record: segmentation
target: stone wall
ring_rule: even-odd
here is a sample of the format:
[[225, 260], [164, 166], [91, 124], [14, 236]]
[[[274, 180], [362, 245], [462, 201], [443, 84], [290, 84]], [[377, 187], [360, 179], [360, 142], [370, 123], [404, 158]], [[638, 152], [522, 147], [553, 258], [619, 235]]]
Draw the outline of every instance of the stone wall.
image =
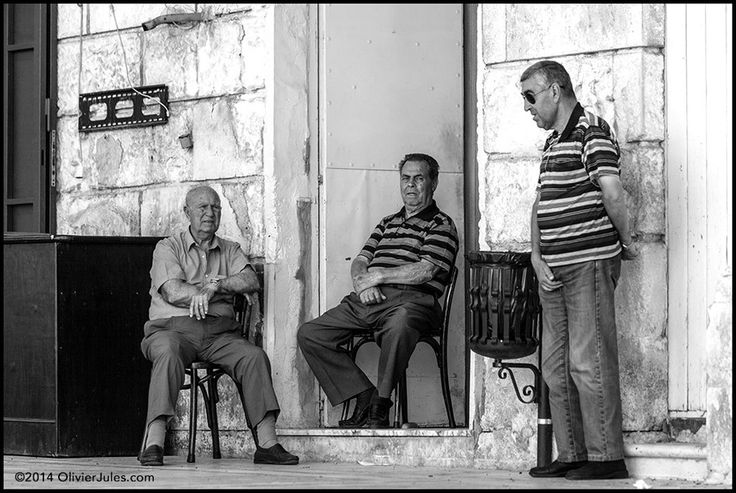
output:
[[[207, 19], [199, 24], [165, 25], [143, 32], [141, 23], [166, 13], [195, 11], [196, 4], [115, 5], [114, 17], [109, 4], [60, 4], [58, 27], [58, 136], [57, 233], [93, 235], [165, 235], [187, 224], [182, 208], [185, 190], [197, 182], [215, 184], [223, 202], [222, 235], [241, 242], [244, 249], [256, 258], [264, 256], [263, 193], [263, 131], [265, 112], [265, 49], [263, 37], [267, 7], [247, 4], [199, 5], [196, 9]], [[163, 125], [85, 133], [77, 132], [78, 94], [132, 86], [166, 84], [169, 89], [169, 122]], [[177, 136], [192, 134], [193, 149], [182, 149]]]
[[[480, 248], [486, 250], [530, 250], [530, 213], [534, 198], [541, 151], [547, 132], [538, 128], [523, 109], [519, 80], [524, 68], [542, 59], [553, 59], [563, 64], [569, 72], [580, 104], [605, 118], [615, 130], [622, 150], [621, 173], [632, 229], [643, 244], [640, 259], [624, 263], [616, 300], [624, 428], [625, 432], [660, 430], [667, 416], [666, 275], [664, 168], [664, 8], [663, 4], [551, 5], [498, 4], [480, 6], [479, 35], [481, 90], [479, 116], [479, 157]], [[536, 406], [517, 405], [510, 385], [499, 380], [487, 359], [484, 377], [485, 388], [479, 410], [481, 430], [478, 458], [516, 468], [534, 462], [536, 455]], [[536, 357], [530, 357], [528, 362], [536, 363]]]
[[[219, 193], [223, 207], [219, 235], [239, 242], [254, 261], [264, 261], [267, 246], [264, 215], [264, 130], [267, 110], [266, 85], [272, 50], [265, 41], [271, 6], [242, 4], [115, 4], [114, 17], [109, 4], [58, 4], [58, 136], [57, 233], [77, 235], [144, 236], [164, 236], [189, 225], [182, 209], [186, 190], [198, 182], [211, 185]], [[163, 125], [85, 133], [78, 132], [78, 94], [126, 87], [165, 84], [169, 90], [169, 122]], [[220, 383], [222, 400], [218, 407], [220, 425], [224, 430], [247, 428], [235, 389], [228, 378]], [[201, 12], [205, 20], [197, 24], [163, 25], [144, 32], [140, 24], [166, 13]], [[175, 429], [188, 428], [187, 393], [181, 393]], [[177, 137], [191, 133], [194, 148], [183, 150]], [[200, 429], [205, 428], [204, 413], [200, 412]], [[250, 440], [250, 434], [240, 434], [239, 440]]]

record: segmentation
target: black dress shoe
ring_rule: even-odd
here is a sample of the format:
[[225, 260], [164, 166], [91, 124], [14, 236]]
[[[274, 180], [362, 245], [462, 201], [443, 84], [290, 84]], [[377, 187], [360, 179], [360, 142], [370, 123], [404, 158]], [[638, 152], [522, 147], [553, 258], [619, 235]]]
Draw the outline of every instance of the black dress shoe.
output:
[[268, 448], [262, 448], [258, 446], [254, 455], [254, 464], [293, 465], [298, 464], [299, 460], [298, 456], [292, 454], [286, 451], [281, 444], [278, 443]]
[[374, 429], [389, 428], [389, 409], [393, 403], [389, 398], [380, 397], [376, 394], [371, 402], [367, 425], [368, 428]]
[[595, 462], [588, 462], [585, 466], [568, 472], [565, 476], [566, 479], [573, 480], [587, 480], [610, 479], [625, 479], [629, 477], [628, 471], [625, 462], [622, 460]]
[[138, 458], [142, 466], [163, 466], [163, 450], [161, 446], [156, 445], [152, 445], [147, 447], [143, 452], [139, 454]]
[[371, 401], [375, 394], [376, 390], [375, 388], [371, 389], [370, 398], [366, 400], [362, 406], [360, 402], [360, 398], [356, 399], [356, 404], [352, 415], [350, 418], [338, 421], [338, 426], [341, 428], [358, 428], [363, 427], [368, 420], [371, 403]]
[[556, 460], [547, 466], [540, 466], [532, 468], [529, 472], [530, 476], [543, 478], [550, 477], [566, 477], [567, 472], [575, 470], [584, 466], [589, 463], [587, 461], [565, 462]]

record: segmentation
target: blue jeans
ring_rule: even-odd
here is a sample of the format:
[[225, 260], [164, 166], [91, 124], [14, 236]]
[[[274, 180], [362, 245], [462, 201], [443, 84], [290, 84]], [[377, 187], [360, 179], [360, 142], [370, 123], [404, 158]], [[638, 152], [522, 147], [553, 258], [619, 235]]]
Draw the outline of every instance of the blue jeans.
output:
[[622, 419], [614, 297], [614, 291], [620, 275], [621, 259], [618, 255], [609, 259], [583, 262], [571, 265], [551, 268], [555, 278], [563, 283], [562, 287], [550, 292], [538, 288], [543, 309], [542, 358], [542, 375], [549, 388], [549, 397], [553, 429], [559, 454], [558, 460], [566, 462], [587, 461], [607, 461], [623, 459]]

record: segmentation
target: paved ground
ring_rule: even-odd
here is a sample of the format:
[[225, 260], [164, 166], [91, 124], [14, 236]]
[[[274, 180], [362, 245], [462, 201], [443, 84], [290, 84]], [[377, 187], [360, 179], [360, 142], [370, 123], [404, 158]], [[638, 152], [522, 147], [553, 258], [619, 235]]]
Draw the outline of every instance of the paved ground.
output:
[[293, 466], [271, 466], [255, 465], [246, 459], [225, 459], [197, 458], [196, 464], [187, 464], [184, 456], [166, 456], [164, 467], [141, 467], [135, 457], [69, 458], [40, 458], [21, 456], [4, 456], [4, 488], [62, 489], [99, 488], [192, 489], [236, 488], [241, 489], [647, 489], [727, 489], [723, 486], [677, 480], [634, 479], [597, 481], [571, 481], [564, 479], [532, 479], [526, 472], [478, 469], [364, 465], [359, 463], [335, 463], [308, 462]]

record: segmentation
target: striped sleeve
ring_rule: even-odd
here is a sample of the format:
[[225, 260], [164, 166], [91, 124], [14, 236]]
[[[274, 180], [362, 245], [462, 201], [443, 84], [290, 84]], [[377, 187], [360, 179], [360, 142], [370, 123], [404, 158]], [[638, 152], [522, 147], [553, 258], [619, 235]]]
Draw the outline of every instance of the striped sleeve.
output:
[[596, 120], [597, 125], [590, 125], [586, 130], [583, 139], [583, 150], [582, 157], [585, 168], [593, 183], [598, 187], [598, 177], [602, 175], [619, 175], [619, 147], [607, 123], [601, 119]]
[[458, 235], [454, 223], [450, 220], [438, 223], [428, 231], [419, 254], [420, 259], [425, 260], [437, 266], [445, 273], [449, 273], [454, 264], [458, 249]]
[[390, 216], [389, 217], [383, 218], [381, 222], [376, 226], [358, 255], [364, 257], [369, 263], [373, 260], [377, 246], [383, 237], [388, 220]]

